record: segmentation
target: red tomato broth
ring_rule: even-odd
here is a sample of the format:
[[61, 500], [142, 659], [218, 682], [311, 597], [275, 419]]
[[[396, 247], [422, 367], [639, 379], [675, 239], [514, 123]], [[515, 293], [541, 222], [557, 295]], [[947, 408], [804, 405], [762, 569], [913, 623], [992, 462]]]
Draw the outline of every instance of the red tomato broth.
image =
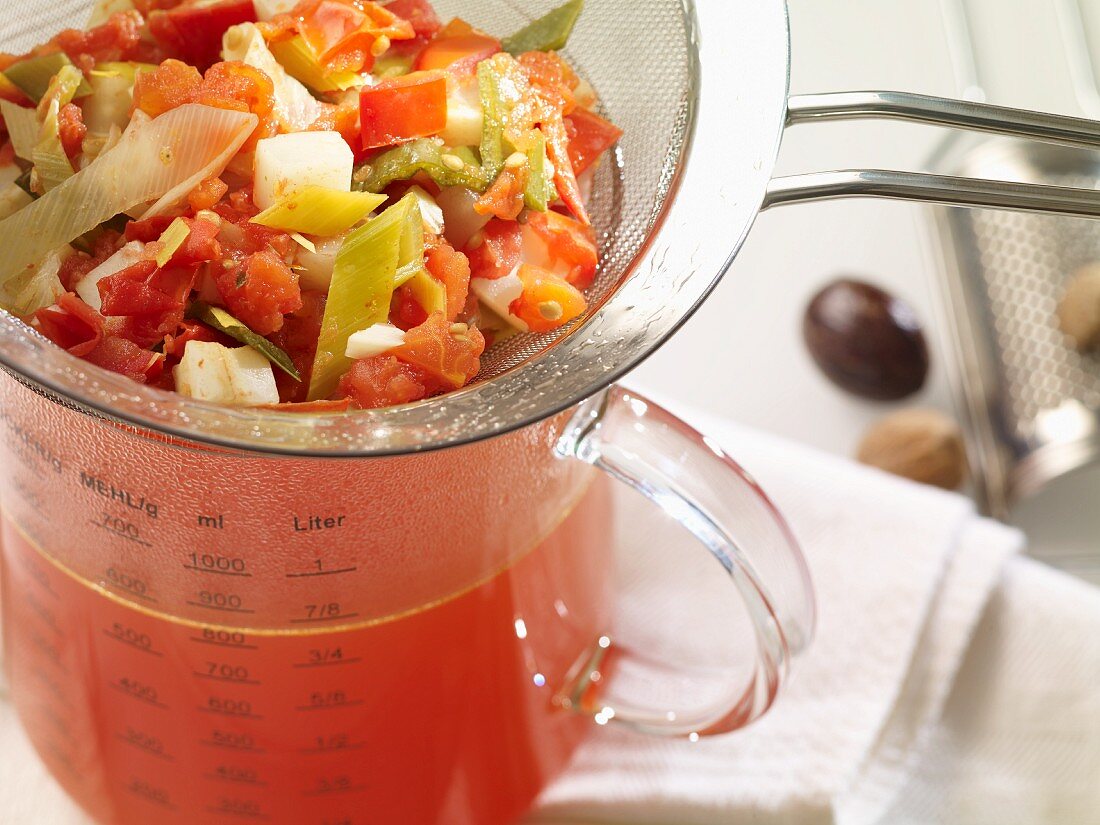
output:
[[257, 816], [276, 823], [508, 823], [517, 818], [565, 763], [591, 723], [558, 707], [553, 698], [609, 625], [611, 552], [608, 490], [590, 467], [553, 458], [551, 446], [563, 421], [550, 421], [502, 438], [436, 454], [366, 462], [248, 459], [218, 450], [179, 450], [55, 406], [11, 381], [4, 381], [0, 453], [8, 470], [0, 481], [5, 510], [0, 534], [5, 642], [14, 703], [34, 745], [68, 792], [97, 818], [120, 823], [218, 821]]

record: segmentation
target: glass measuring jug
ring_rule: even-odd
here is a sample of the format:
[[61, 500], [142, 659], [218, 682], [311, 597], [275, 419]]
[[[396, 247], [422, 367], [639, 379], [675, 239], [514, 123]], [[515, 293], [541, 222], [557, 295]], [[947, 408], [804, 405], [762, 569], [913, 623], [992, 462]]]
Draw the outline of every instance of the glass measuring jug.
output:
[[[12, 700], [35, 747], [65, 789], [101, 822], [445, 823], [508, 823], [522, 814], [598, 718], [659, 733], [704, 735], [737, 729], [767, 710], [784, 681], [790, 657], [808, 641], [814, 612], [798, 548], [766, 498], [720, 451], [658, 407], [619, 389], [512, 434], [436, 452], [356, 460], [280, 457], [203, 446], [75, 411], [7, 377], [0, 381], [3, 623]], [[633, 701], [617, 673], [630, 671], [646, 685], [671, 676], [638, 652], [617, 648], [612, 623], [614, 558], [607, 484], [597, 467], [639, 488], [696, 534], [721, 562], [745, 610], [729, 629], [729, 661], [709, 663], [723, 675], [709, 707], [670, 710]]]

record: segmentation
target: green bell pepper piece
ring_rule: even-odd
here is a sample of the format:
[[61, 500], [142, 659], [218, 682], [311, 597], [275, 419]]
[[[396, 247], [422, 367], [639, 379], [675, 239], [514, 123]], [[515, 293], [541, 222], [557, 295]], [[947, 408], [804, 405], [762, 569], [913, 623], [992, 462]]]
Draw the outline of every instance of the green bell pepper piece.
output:
[[553, 51], [563, 49], [583, 9], [584, 0], [570, 0], [512, 35], [501, 40], [503, 49], [514, 56], [529, 51]]
[[[464, 147], [459, 149], [446, 149], [438, 141], [428, 138], [423, 138], [392, 149], [372, 159], [367, 177], [356, 187], [362, 191], [379, 193], [394, 181], [407, 180], [420, 172], [426, 173], [441, 187], [458, 185], [480, 192], [484, 191], [492, 181], [485, 173], [470, 150]], [[460, 169], [452, 169], [443, 161], [448, 154], [464, 161]]]
[[[15, 63], [2, 72], [5, 77], [37, 104], [47, 92], [55, 76], [66, 66], [73, 67], [72, 63], [63, 51], [29, 58]], [[73, 97], [81, 97], [92, 93], [92, 88], [81, 75], [81, 80], [76, 89]]]

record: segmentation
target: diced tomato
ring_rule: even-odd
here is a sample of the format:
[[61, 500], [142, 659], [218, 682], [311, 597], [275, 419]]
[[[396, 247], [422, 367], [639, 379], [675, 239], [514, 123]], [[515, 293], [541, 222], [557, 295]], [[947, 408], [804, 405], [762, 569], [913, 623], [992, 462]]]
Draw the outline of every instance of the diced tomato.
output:
[[560, 276], [539, 267], [525, 264], [519, 268], [518, 275], [523, 284], [523, 294], [508, 307], [511, 313], [525, 322], [533, 332], [546, 332], [558, 329], [583, 314], [587, 305], [582, 293]]
[[176, 266], [192, 266], [202, 263], [219, 260], [222, 256], [222, 250], [217, 238], [220, 227], [212, 221], [201, 219], [195, 219], [183, 218], [190, 230], [187, 237], [171, 259], [171, 265]]
[[358, 72], [368, 70], [373, 66], [375, 58], [375, 43], [383, 36], [391, 41], [412, 39], [415, 35], [412, 24], [374, 2], [357, 0], [302, 0], [292, 13], [298, 31], [317, 56], [319, 61], [329, 72], [346, 71]]
[[139, 383], [152, 383], [159, 379], [164, 370], [165, 355], [145, 349], [123, 337], [109, 336], [104, 338], [95, 348], [83, 356], [86, 360], [103, 368], [126, 376]]
[[195, 270], [176, 267], [158, 269], [154, 261], [144, 260], [99, 280], [98, 287], [102, 300], [102, 314], [109, 316], [156, 317], [163, 320], [168, 315], [178, 313], [181, 319], [185, 300], [192, 287], [195, 277]]
[[383, 6], [388, 11], [411, 24], [415, 36], [419, 37], [434, 38], [442, 28], [442, 24], [434, 9], [428, 0], [391, 0]]
[[504, 221], [514, 221], [524, 209], [524, 195], [530, 176], [530, 168], [525, 158], [521, 165], [513, 167], [505, 166], [491, 186], [486, 191], [474, 204], [473, 209], [480, 215], [492, 215]]
[[217, 177], [202, 180], [188, 196], [188, 203], [191, 209], [195, 212], [212, 209], [228, 191], [228, 185]]
[[546, 138], [547, 155], [555, 170], [554, 183], [559, 196], [576, 218], [586, 225], [590, 225], [591, 221], [587, 212], [568, 153], [569, 140], [567, 131], [561, 116], [556, 113], [541, 124], [541, 129]]
[[72, 62], [84, 71], [90, 71], [97, 63], [135, 60], [145, 62], [159, 57], [154, 49], [142, 40], [143, 19], [140, 13], [133, 11], [115, 13], [105, 23], [85, 31], [70, 28], [59, 33], [51, 42], [65, 52]]
[[361, 121], [359, 107], [359, 97], [353, 94], [344, 96], [337, 104], [321, 102], [321, 115], [308, 127], [310, 131], [338, 131], [352, 150], [357, 163], [365, 159], [366, 154], [362, 147], [361, 130]]
[[307, 290], [301, 293], [302, 308], [285, 316], [282, 328], [270, 336], [271, 340], [289, 355], [302, 380], [298, 382], [280, 370], [275, 371], [281, 402], [304, 402], [307, 396], [327, 297], [324, 292]]
[[406, 284], [395, 290], [391, 303], [390, 321], [399, 328], [406, 331], [418, 326], [427, 320], [428, 314]]
[[168, 111], [192, 101], [202, 84], [202, 76], [196, 68], [178, 60], [170, 59], [160, 64], [154, 71], [137, 73], [133, 94], [134, 107], [154, 118]]
[[471, 270], [468, 259], [462, 253], [455, 251], [446, 241], [441, 241], [429, 248], [426, 258], [426, 268], [433, 277], [444, 284], [447, 297], [446, 313], [448, 320], [454, 320], [464, 309], [468, 295]]
[[598, 253], [594, 231], [591, 227], [558, 212], [551, 211], [544, 213], [530, 213], [527, 224], [547, 246], [549, 258], [545, 265], [551, 267], [560, 261], [570, 268], [565, 280], [582, 290], [590, 286], [598, 267]]
[[83, 121], [82, 111], [76, 104], [68, 103], [58, 111], [58, 126], [60, 141], [68, 159], [73, 162], [83, 150], [83, 142], [88, 130]]
[[462, 75], [472, 72], [480, 62], [502, 51], [500, 41], [488, 35], [473, 32], [451, 36], [442, 35], [428, 44], [419, 54], [414, 64], [415, 70], [446, 70], [455, 75]]
[[162, 48], [186, 62], [204, 70], [219, 60], [224, 32], [232, 26], [247, 22], [256, 22], [257, 18], [252, 0], [222, 0], [212, 3], [202, 0], [190, 0], [171, 9], [150, 12], [148, 23], [149, 30], [154, 39]]
[[297, 276], [274, 250], [264, 249], [252, 254], [242, 263], [231, 268], [221, 267], [215, 277], [217, 287], [231, 314], [258, 334], [268, 335], [282, 328], [285, 315], [296, 311], [302, 307], [302, 298]]
[[360, 109], [362, 144], [364, 149], [378, 148], [437, 134], [447, 127], [447, 79], [442, 73], [416, 73], [384, 81], [372, 86], [365, 87], [360, 94]]
[[83, 357], [93, 350], [104, 337], [104, 320], [102, 316], [73, 293], [64, 293], [55, 305], [38, 310], [35, 314], [35, 325], [40, 332], [56, 344], [76, 356]]
[[348, 398], [360, 409], [377, 409], [421, 400], [429, 395], [428, 380], [420, 370], [391, 356], [382, 355], [356, 361], [339, 382], [336, 395]]
[[125, 241], [140, 241], [144, 243], [149, 243], [157, 240], [172, 222], [174, 218], [170, 216], [157, 216], [149, 219], [137, 221], [132, 220], [127, 222], [124, 232]]
[[571, 114], [576, 105], [573, 90], [577, 87], [579, 80], [569, 65], [555, 52], [532, 51], [521, 54], [517, 59], [529, 83], [536, 91], [543, 102], [565, 115]]
[[92, 254], [77, 251], [70, 255], [62, 262], [58, 275], [59, 279], [66, 290], [71, 290], [78, 281], [113, 255], [117, 248], [120, 235], [112, 230], [104, 230], [99, 234], [94, 243]]
[[516, 222], [493, 219], [469, 242], [463, 251], [469, 260], [473, 277], [495, 279], [508, 275], [519, 263], [522, 251], [522, 226]]
[[576, 108], [564, 121], [569, 138], [568, 153], [575, 175], [580, 175], [592, 166], [604, 152], [611, 148], [623, 135], [623, 131], [599, 115], [586, 109]]
[[164, 336], [163, 351], [167, 357], [177, 360], [182, 358], [187, 342], [194, 340], [212, 342], [228, 343], [226, 336], [197, 321], [189, 321], [185, 320], [180, 325], [178, 332]]
[[442, 389], [457, 389], [467, 384], [480, 371], [480, 357], [485, 347], [484, 336], [474, 327], [465, 328], [462, 332], [452, 331], [452, 324], [441, 311], [433, 314], [422, 324], [406, 332], [405, 344], [393, 350], [393, 354], [404, 363], [413, 365], [440, 383]]

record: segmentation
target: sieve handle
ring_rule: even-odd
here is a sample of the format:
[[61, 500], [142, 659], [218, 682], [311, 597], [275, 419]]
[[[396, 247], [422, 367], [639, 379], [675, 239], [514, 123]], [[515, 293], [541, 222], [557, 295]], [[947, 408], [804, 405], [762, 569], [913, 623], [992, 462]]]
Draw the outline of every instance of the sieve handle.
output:
[[[739, 634], [731, 627], [726, 632], [739, 674], [750, 674], [735, 685], [716, 673], [723, 663], [700, 662], [708, 682], [727, 698], [710, 706], [687, 711], [621, 699], [615, 691], [617, 674], [628, 673], [649, 687], [658, 682], [666, 694], [680, 692], [692, 676], [646, 651], [624, 649], [604, 636], [558, 697], [567, 708], [592, 716], [597, 722], [623, 724], [652, 734], [695, 737], [736, 731], [768, 710], [786, 679], [790, 659], [808, 645], [814, 626], [814, 599], [802, 554], [781, 516], [755, 482], [714, 443], [653, 402], [616, 386], [581, 406], [558, 445], [558, 456], [588, 462], [639, 492], [694, 535], [717, 562], [713, 572], [731, 580], [731, 598], [742, 600], [748, 621]], [[692, 600], [691, 590], [678, 594], [685, 604]]]
[[[1100, 217], [1100, 192], [1093, 190], [945, 176], [914, 172], [879, 170], [843, 170], [774, 178], [770, 183], [761, 208], [765, 208], [793, 203], [853, 197], [869, 197], [1091, 217]], [[787, 125], [862, 118], [883, 118], [904, 120], [1089, 148], [1100, 149], [1100, 121], [904, 92], [868, 91], [795, 96], [788, 101]]]

